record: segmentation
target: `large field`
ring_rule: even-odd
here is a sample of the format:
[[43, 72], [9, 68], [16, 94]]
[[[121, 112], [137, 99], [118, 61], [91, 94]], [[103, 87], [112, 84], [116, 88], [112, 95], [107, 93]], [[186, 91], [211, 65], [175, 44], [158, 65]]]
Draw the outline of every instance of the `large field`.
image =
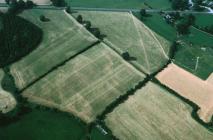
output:
[[164, 89], [152, 83], [148, 83], [145, 87], [138, 91], [134, 96], [130, 96], [128, 100], [124, 103], [119, 105], [113, 112], [108, 115], [106, 121], [105, 119], [107, 125], [112, 131], [115, 136], [122, 140], [143, 140], [141, 139], [150, 140], [209, 140], [213, 140], [213, 134], [205, 128], [192, 119], [191, 114], [192, 108], [188, 105], [184, 103]]
[[54, 107], [64, 111], [67, 111], [74, 114], [79, 117], [86, 122], [90, 122], [94, 120], [105, 108], [108, 105], [115, 100], [121, 95], [125, 94], [127, 90], [135, 86], [139, 81], [143, 81], [145, 76], [123, 60], [121, 57], [114, 52], [107, 46], [101, 43], [91, 48], [77, 57], [71, 60], [64, 65], [60, 67], [43, 78], [27, 89], [22, 93], [23, 96], [28, 98], [30, 101], [50, 107]]
[[[148, 5], [153, 8], [158, 9], [170, 9], [170, 4], [169, 0], [66, 0], [67, 3], [72, 6], [77, 7], [91, 7], [96, 8], [94, 7], [101, 8], [134, 8], [138, 9], [143, 8], [148, 8]], [[145, 2], [146, 4], [144, 4]]]
[[157, 75], [157, 79], [163, 84], [177, 92], [180, 95], [187, 99], [188, 99], [196, 104], [201, 108], [198, 112], [198, 113], [200, 117], [204, 122], [210, 122], [213, 114], [213, 85], [212, 85], [206, 81], [204, 81], [198, 78], [192, 74], [188, 72], [174, 64], [170, 64], [167, 68]]
[[80, 11], [76, 13], [75, 12], [74, 16], [81, 14], [85, 20], [91, 21], [93, 27], [99, 28], [102, 34], [105, 35], [104, 42], [105, 42], [114, 49], [121, 54], [124, 52], [129, 52], [130, 56], [136, 59], [131, 61], [133, 64], [144, 72], [148, 74], [152, 73], [160, 69], [168, 60], [169, 53], [171, 44], [166, 40], [162, 37], [152, 31], [134, 16], [130, 13], [110, 12], [88, 12]]
[[195, 17], [196, 17], [196, 21], [195, 24], [201, 27], [203, 27], [213, 25], [213, 15], [211, 14], [196, 14]]
[[[88, 31], [79, 24], [70, 16], [69, 16], [62, 11], [58, 10], [37, 10], [27, 10], [23, 12], [20, 16], [30, 21], [42, 29], [44, 33], [43, 36], [43, 40], [39, 46], [32, 53], [25, 57], [21, 60], [11, 65], [11, 72], [15, 79], [17, 85], [20, 90], [25, 87], [32, 82], [47, 72], [55, 66], [59, 64], [80, 52], [84, 50], [97, 41], [97, 39], [91, 35]], [[48, 22], [41, 22], [39, 18], [42, 14], [51, 21]]]

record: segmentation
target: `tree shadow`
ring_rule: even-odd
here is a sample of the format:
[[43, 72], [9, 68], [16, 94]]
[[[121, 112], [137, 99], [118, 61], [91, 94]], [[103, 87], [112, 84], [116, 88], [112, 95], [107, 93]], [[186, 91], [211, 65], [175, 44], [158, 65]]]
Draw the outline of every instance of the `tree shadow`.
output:
[[37, 47], [40, 43], [42, 41], [43, 35], [42, 29], [41, 29], [32, 23], [20, 17], [13, 14], [7, 13], [5, 14], [0, 14], [0, 16], [3, 27], [0, 31], [0, 68], [2, 68], [15, 62], [19, 60], [23, 57], [27, 55]]

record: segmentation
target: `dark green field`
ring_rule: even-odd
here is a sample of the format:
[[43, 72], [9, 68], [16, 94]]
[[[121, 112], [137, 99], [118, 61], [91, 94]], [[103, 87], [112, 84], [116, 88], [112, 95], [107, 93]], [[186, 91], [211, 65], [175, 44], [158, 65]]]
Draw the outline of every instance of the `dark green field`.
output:
[[[65, 0], [68, 4], [74, 7], [91, 7], [96, 8], [94, 7], [103, 8], [148, 8], [150, 7], [160, 9], [170, 9], [170, 4], [169, 0]], [[146, 4], [143, 3], [145, 2]]]
[[176, 32], [175, 28], [174, 28], [168, 24], [166, 22], [161, 15], [157, 14], [151, 14], [150, 16], [144, 17], [141, 19], [141, 17], [139, 13], [134, 13], [134, 15], [144, 23], [150, 28], [154, 31], [168, 40], [172, 42], [173, 41], [175, 40], [176, 36]]
[[73, 117], [67, 115], [63, 113], [33, 109], [33, 111], [20, 117], [22, 118], [16, 122], [6, 126], [7, 127], [0, 127], [0, 136], [1, 140], [80, 140], [85, 137], [85, 133], [86, 129], [85, 125], [83, 124]]

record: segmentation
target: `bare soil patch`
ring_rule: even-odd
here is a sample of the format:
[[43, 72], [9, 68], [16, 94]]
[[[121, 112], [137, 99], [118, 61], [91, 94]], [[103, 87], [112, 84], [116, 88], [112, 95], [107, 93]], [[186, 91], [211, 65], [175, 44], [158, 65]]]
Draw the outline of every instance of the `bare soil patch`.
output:
[[209, 122], [210, 121], [213, 114], [213, 85], [208, 82], [204, 81], [201, 79], [188, 72], [174, 64], [170, 64], [166, 69], [157, 75], [157, 79], [163, 84], [172, 89], [185, 98], [186, 98], [198, 105], [201, 109], [197, 112], [200, 118], [201, 119], [205, 122]]

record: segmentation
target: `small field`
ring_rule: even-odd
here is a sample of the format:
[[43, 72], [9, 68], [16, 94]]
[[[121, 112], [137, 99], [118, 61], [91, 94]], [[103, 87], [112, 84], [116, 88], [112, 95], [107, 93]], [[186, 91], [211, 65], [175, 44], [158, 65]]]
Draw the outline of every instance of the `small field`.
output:
[[184, 103], [176, 97], [171, 94], [157, 85], [150, 82], [145, 87], [140, 90], [134, 95], [129, 97], [127, 101], [120, 105], [111, 113], [107, 117], [105, 121], [107, 125], [112, 131], [114, 135], [118, 138], [122, 140], [143, 140], [141, 139], [150, 140], [209, 140], [213, 140], [213, 134], [205, 128], [192, 119], [191, 114], [192, 108], [188, 105]]
[[125, 52], [128, 52], [132, 58], [133, 58], [131, 62], [137, 67], [145, 73], [150, 74], [158, 70], [168, 61], [168, 57], [170, 49], [170, 43], [162, 37], [152, 31], [134, 16], [130, 13], [110, 12], [86, 12], [82, 11], [74, 14], [74, 16], [81, 14], [84, 20], [88, 20], [91, 21], [93, 27], [99, 28], [102, 34], [105, 35], [104, 42], [110, 46], [119, 53], [121, 54]]
[[25, 98], [26, 96], [30, 101], [50, 107], [58, 108], [58, 109], [72, 113], [88, 123], [94, 120], [105, 108], [108, 105], [115, 100], [120, 96], [126, 93], [127, 90], [135, 86], [139, 81], [143, 81], [145, 76], [123, 60], [121, 57], [114, 52], [107, 46], [103, 44], [99, 44], [94, 46], [85, 52], [79, 55], [75, 58], [66, 63], [65, 65], [52, 72], [40, 80], [30, 87], [25, 90], [22, 94]]
[[[70, 16], [59, 10], [39, 10], [33, 9], [35, 10], [27, 10], [23, 12], [20, 16], [30, 21], [42, 29], [44, 33], [43, 35], [43, 39], [40, 45], [31, 53], [18, 62], [11, 65], [11, 72], [15, 79], [17, 85], [19, 89], [22, 89], [35, 80], [50, 70], [55, 66], [59, 64], [80, 52], [84, 50], [97, 41], [97, 39], [90, 34], [86, 29], [79, 24]], [[47, 22], [43, 22], [39, 19], [41, 15], [43, 15], [50, 20]]]
[[2, 89], [2, 85], [1, 84], [2, 84], [2, 80], [4, 77], [4, 73], [2, 69], [0, 69], [0, 109], [0, 113], [5, 113], [9, 112], [14, 109], [17, 103], [15, 99], [10, 93], [5, 91], [5, 90]]
[[138, 9], [145, 8], [147, 9], [153, 7], [151, 8], [164, 9], [170, 9], [170, 2], [167, 0], [66, 0], [66, 2], [70, 5], [74, 7], [84, 7], [101, 8], [120, 8], [118, 9], [127, 8]]
[[198, 113], [200, 117], [204, 122], [210, 122], [213, 114], [213, 85], [210, 84], [206, 81], [204, 81], [198, 78], [192, 74], [188, 72], [174, 64], [170, 64], [167, 68], [157, 75], [157, 79], [163, 84], [177, 92], [180, 96], [182, 96], [187, 99], [188, 99], [196, 104], [201, 108], [198, 112]]

